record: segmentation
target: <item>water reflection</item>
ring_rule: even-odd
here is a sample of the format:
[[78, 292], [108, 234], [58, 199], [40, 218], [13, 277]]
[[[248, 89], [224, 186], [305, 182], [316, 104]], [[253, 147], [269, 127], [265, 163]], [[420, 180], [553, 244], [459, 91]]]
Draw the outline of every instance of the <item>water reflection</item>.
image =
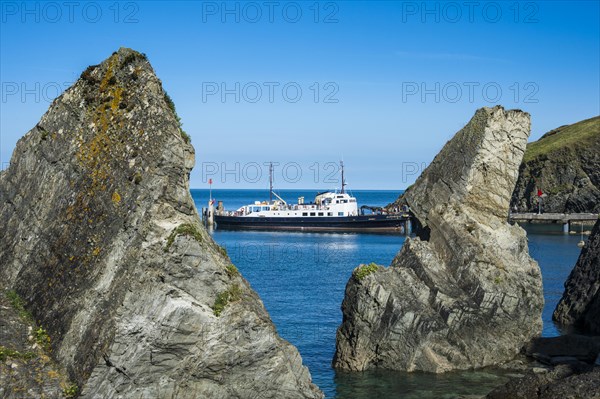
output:
[[336, 399], [345, 399], [400, 398], [405, 399], [417, 398], [422, 399], [458, 398], [473, 395], [478, 397], [489, 392], [496, 387], [508, 381], [509, 377], [515, 375], [503, 370], [489, 369], [485, 370], [453, 372], [441, 374], [395, 372], [380, 370], [355, 373], [343, 372], [336, 372], [334, 379], [336, 387]]
[[[452, 398], [484, 395], [495, 387], [505, 382], [509, 376], [506, 371], [493, 369], [450, 373], [441, 375], [393, 372], [382, 370], [358, 373], [335, 372], [331, 367], [335, 346], [335, 333], [342, 320], [340, 306], [344, 297], [344, 289], [353, 269], [361, 263], [376, 263], [388, 266], [405, 241], [403, 236], [379, 234], [228, 231], [216, 229], [212, 234], [215, 240], [227, 249], [232, 261], [261, 297], [280, 335], [297, 347], [316, 384], [323, 390], [328, 398], [348, 399], [425, 398]], [[578, 235], [564, 235], [559, 225], [538, 225], [524, 225], [528, 233], [530, 254], [539, 262], [543, 277], [545, 304], [543, 315], [545, 337], [561, 334], [551, 320], [552, 312], [563, 292], [563, 284], [579, 256]], [[395, 199], [393, 194], [373, 192], [371, 204], [385, 204]], [[231, 192], [232, 200], [248, 203], [255, 194]]]
[[543, 321], [543, 330], [542, 335], [546, 337], [561, 335], [561, 329], [552, 321], [552, 314], [564, 291], [564, 283], [575, 264], [581, 250], [577, 245], [580, 239], [579, 235], [570, 235], [562, 232], [562, 226], [554, 224], [523, 224], [522, 226], [527, 232], [529, 243], [529, 249], [531, 257], [538, 261], [542, 274], [545, 304], [542, 315]]

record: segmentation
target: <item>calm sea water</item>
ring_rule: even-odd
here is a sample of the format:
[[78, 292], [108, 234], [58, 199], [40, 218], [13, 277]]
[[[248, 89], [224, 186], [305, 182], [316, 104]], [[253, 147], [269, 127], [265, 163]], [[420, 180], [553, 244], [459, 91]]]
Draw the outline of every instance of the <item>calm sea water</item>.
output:
[[[244, 231], [216, 231], [212, 232], [213, 238], [227, 250], [232, 260], [261, 297], [280, 335], [297, 347], [316, 384], [325, 392], [327, 398], [453, 398], [460, 395], [485, 394], [508, 379], [506, 373], [494, 370], [449, 373], [442, 375], [382, 371], [358, 373], [341, 373], [330, 368], [335, 348], [335, 334], [342, 318], [340, 307], [343, 299], [345, 286], [354, 268], [360, 264], [374, 262], [388, 266], [405, 241], [403, 236], [388, 234], [356, 234]], [[579, 254], [579, 236], [562, 235], [560, 226], [536, 225], [525, 226], [529, 236], [531, 254], [539, 263], [543, 273], [545, 299], [543, 336], [554, 336], [560, 333], [551, 320], [552, 312], [563, 291], [563, 285]], [[269, 199], [265, 190], [213, 190], [213, 198], [223, 201], [226, 209], [233, 210], [256, 200]], [[394, 201], [401, 192], [391, 191], [353, 191], [360, 205], [382, 206]], [[282, 190], [278, 193], [287, 201], [294, 203], [300, 195], [311, 201], [317, 192], [309, 190]], [[192, 190], [192, 195], [199, 210], [207, 205], [209, 190]]]

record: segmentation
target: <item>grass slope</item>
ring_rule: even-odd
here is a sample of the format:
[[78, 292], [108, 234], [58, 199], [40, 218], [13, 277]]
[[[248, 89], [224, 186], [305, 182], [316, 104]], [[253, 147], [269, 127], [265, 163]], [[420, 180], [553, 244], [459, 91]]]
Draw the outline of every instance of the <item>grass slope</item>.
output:
[[581, 121], [571, 125], [562, 126], [545, 134], [538, 141], [528, 144], [523, 161], [527, 162], [544, 155], [552, 153], [553, 151], [571, 147], [575, 148], [589, 144], [595, 138], [600, 137], [600, 116]]

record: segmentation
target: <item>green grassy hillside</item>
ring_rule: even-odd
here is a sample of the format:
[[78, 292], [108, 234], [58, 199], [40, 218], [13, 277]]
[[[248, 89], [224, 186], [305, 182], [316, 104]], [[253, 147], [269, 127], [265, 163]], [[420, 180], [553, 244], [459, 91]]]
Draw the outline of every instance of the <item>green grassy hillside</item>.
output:
[[574, 147], [585, 146], [591, 143], [595, 139], [600, 137], [600, 116], [581, 121], [571, 125], [562, 126], [545, 134], [538, 141], [528, 144], [523, 161], [527, 162], [540, 156], [549, 154], [556, 150], [564, 149], [570, 147]]
[[539, 188], [548, 196], [543, 200], [545, 212], [554, 212], [579, 213], [583, 212], [592, 213], [600, 212], [600, 115], [571, 125], [562, 126], [547, 133], [535, 142], [528, 144], [520, 170], [518, 179], [510, 206], [515, 207], [520, 211], [531, 211], [537, 209], [538, 203], [537, 193]]

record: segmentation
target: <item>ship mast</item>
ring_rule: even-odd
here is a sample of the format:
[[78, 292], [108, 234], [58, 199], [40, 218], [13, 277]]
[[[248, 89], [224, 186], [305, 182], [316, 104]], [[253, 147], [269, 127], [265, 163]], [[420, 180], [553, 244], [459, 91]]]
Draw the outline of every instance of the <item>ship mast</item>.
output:
[[273, 196], [274, 196], [284, 204], [287, 206], [287, 202], [276, 193], [273, 190], [273, 180], [274, 182], [273, 175], [273, 171], [274, 171], [272, 162], [270, 162], [269, 170], [270, 196], [270, 203], [274, 202], [273, 201]]
[[272, 202], [273, 194], [273, 164], [271, 161], [269, 168], [269, 175], [270, 191], [269, 189], [270, 197], [270, 202]]
[[344, 166], [343, 161], [340, 161], [341, 174], [341, 178], [342, 182], [341, 183], [341, 194], [344, 194], [345, 192], [345, 187], [346, 185], [344, 173]]

